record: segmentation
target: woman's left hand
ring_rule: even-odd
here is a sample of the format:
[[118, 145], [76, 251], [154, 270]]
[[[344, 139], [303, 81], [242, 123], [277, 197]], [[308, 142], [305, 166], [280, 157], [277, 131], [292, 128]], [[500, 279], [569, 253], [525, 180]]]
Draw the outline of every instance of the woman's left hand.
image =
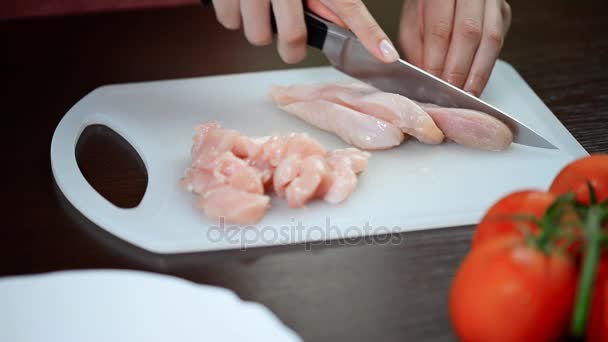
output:
[[480, 95], [486, 85], [511, 23], [511, 8], [505, 0], [405, 0], [400, 27], [400, 42], [408, 61], [419, 67], [476, 96]]

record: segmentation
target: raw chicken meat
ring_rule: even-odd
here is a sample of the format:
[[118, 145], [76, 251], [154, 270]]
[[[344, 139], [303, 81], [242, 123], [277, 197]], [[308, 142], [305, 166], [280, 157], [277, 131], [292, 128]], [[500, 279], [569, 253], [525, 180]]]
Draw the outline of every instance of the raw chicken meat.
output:
[[269, 93], [274, 102], [282, 108], [287, 105], [298, 102], [308, 102], [318, 100], [325, 100], [348, 107], [359, 112], [367, 114], [395, 125], [404, 132], [416, 138], [422, 142], [430, 144], [437, 144], [443, 142], [444, 136], [431, 117], [416, 103], [400, 95], [382, 92], [361, 82], [309, 85], [302, 84], [283, 87], [279, 86], [272, 87]]
[[328, 160], [328, 164], [334, 169], [331, 176], [332, 180], [325, 193], [323, 196], [324, 200], [330, 203], [339, 203], [345, 200], [351, 194], [355, 187], [357, 182], [357, 178], [355, 173], [349, 165], [337, 159]]
[[180, 183], [187, 191], [199, 194], [204, 193], [222, 185], [222, 183], [216, 179], [211, 171], [206, 170], [202, 169], [188, 168], [185, 173], [184, 177], [182, 178]]
[[301, 159], [310, 155], [319, 154], [323, 155], [327, 152], [318, 142], [303, 134], [297, 134], [293, 133], [287, 135], [266, 137], [253, 139], [252, 141], [262, 142], [257, 150], [255, 154], [250, 155], [248, 159], [251, 165], [259, 171], [262, 176], [262, 181], [265, 184], [271, 180], [274, 170], [284, 159], [295, 158]]
[[213, 219], [220, 220], [222, 218], [228, 222], [239, 224], [246, 224], [255, 223], [259, 221], [269, 207], [270, 201], [270, 197], [252, 193], [227, 185], [223, 185], [206, 192], [199, 197], [198, 206], [204, 209], [206, 215]]
[[324, 100], [313, 100], [315, 101], [296, 102], [279, 107], [288, 113], [297, 117], [323, 130], [334, 133], [348, 143], [363, 149], [372, 150], [387, 149], [399, 145], [404, 139], [404, 134], [399, 128], [385, 121], [359, 112], [347, 107], [331, 102]]
[[216, 166], [213, 172], [213, 175], [217, 181], [223, 184], [227, 184], [233, 187], [249, 192], [257, 194], [263, 194], [263, 186], [260, 173], [258, 172], [244, 160], [237, 157], [232, 152], [225, 152], [219, 156], [215, 162]]
[[271, 99], [276, 105], [281, 106], [297, 102], [301, 102], [312, 101], [322, 99], [348, 106], [350, 106], [350, 102], [359, 97], [378, 91], [377, 89], [361, 82], [350, 82], [346, 83], [330, 83], [308, 84], [297, 84], [286, 86], [274, 86], [270, 88], [269, 93]]
[[344, 149], [339, 149], [329, 152], [327, 156], [327, 161], [334, 164], [337, 163], [342, 163], [350, 167], [354, 173], [358, 174], [364, 171], [367, 167], [370, 154], [367, 152], [362, 151], [355, 148], [346, 148]]
[[[294, 106], [298, 109], [295, 115], [320, 128], [333, 132], [355, 146], [365, 149], [370, 149], [351, 137], [365, 135], [366, 131], [350, 125], [349, 121], [344, 121], [340, 124], [334, 123], [329, 125], [325, 122], [331, 120], [328, 111], [311, 104], [323, 101], [350, 108], [359, 113], [374, 117], [394, 125], [407, 134], [415, 137], [423, 143], [438, 144], [446, 137], [459, 144], [469, 147], [490, 150], [504, 150], [513, 142], [512, 132], [505, 124], [491, 116], [481, 112], [456, 108], [445, 108], [430, 104], [417, 103], [397, 94], [382, 92], [371, 86], [360, 82], [303, 84], [287, 86], [276, 86], [271, 88], [269, 93], [274, 103], [287, 112], [294, 114]], [[348, 136], [344, 138], [345, 132], [335, 132], [338, 127], [344, 128], [348, 123]], [[376, 135], [374, 139], [381, 140]]]
[[193, 145], [191, 151], [192, 163], [193, 167], [200, 165], [207, 167], [212, 167], [211, 163], [223, 152], [232, 151], [239, 137], [239, 133], [233, 130], [227, 130], [220, 128], [218, 124], [214, 122], [200, 125], [195, 128], [197, 134], [193, 137]]
[[239, 224], [252, 224], [258, 222], [270, 207], [270, 198], [265, 192], [273, 189], [279, 197], [286, 198], [289, 206], [293, 208], [300, 208], [313, 199], [322, 198], [331, 203], [340, 203], [347, 199], [354, 190], [357, 183], [356, 174], [363, 172], [367, 166], [370, 154], [354, 148], [341, 149], [328, 152], [318, 142], [304, 134], [292, 134], [252, 138], [240, 135], [237, 131], [222, 128], [216, 123], [208, 123], [197, 127], [191, 151], [192, 163], [181, 180], [181, 184], [186, 190], [199, 195], [198, 204], [208, 217]]
[[504, 123], [489, 115], [478, 111], [456, 108], [445, 108], [434, 105], [422, 105], [425, 111], [432, 117], [435, 122], [444, 133], [447, 138], [459, 144], [469, 147], [498, 151], [508, 148], [513, 141], [513, 136], [511, 131]]
[[288, 205], [293, 208], [303, 207], [305, 203], [314, 198], [321, 183], [328, 175], [330, 171], [324, 157], [319, 155], [312, 155], [302, 160], [299, 166], [298, 174], [287, 186], [285, 190], [285, 196], [288, 201]]
[[273, 177], [273, 184], [274, 190], [278, 196], [282, 197], [285, 196], [285, 191], [290, 182], [296, 178], [299, 174], [301, 166], [302, 160], [299, 158], [287, 158], [280, 162], [275, 171]]

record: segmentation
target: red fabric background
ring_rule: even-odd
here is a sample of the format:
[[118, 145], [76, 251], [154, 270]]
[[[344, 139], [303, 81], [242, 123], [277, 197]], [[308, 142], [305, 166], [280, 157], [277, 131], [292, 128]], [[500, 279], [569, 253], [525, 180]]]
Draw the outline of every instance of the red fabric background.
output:
[[171, 6], [178, 5], [199, 3], [199, 0], [0, 0], [0, 19], [28, 17], [74, 14], [110, 10], [148, 7]]

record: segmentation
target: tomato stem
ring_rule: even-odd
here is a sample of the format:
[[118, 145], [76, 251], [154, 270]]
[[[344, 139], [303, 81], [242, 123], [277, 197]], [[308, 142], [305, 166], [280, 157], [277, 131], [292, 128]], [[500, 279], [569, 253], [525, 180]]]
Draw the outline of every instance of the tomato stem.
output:
[[547, 252], [552, 241], [556, 233], [560, 231], [560, 221], [565, 208], [567, 206], [572, 204], [574, 200], [574, 193], [569, 193], [559, 197], [547, 210], [541, 222], [541, 231], [536, 241], [536, 245], [542, 252]]
[[574, 337], [583, 337], [586, 327], [588, 316], [591, 296], [595, 281], [597, 270], [597, 265], [600, 253], [600, 246], [602, 237], [601, 232], [601, 224], [604, 213], [601, 207], [597, 206], [590, 207], [584, 224], [586, 233], [585, 246], [585, 253], [582, 271], [580, 275], [574, 310], [571, 323], [571, 332]]

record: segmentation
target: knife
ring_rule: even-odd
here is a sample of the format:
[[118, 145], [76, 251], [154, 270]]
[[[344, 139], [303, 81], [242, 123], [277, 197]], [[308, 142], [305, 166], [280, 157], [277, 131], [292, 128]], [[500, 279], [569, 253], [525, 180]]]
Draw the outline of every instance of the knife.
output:
[[[399, 94], [417, 102], [430, 103], [445, 107], [452, 107], [476, 110], [492, 116], [504, 123], [511, 129], [515, 143], [534, 147], [550, 149], [558, 149], [556, 147], [533, 130], [515, 118], [474, 96], [427, 72], [401, 59], [392, 63], [387, 63], [380, 61], [367, 50], [353, 33], [317, 16], [305, 9], [305, 20], [308, 32], [307, 44], [322, 51], [334, 68], [350, 76], [386, 92]], [[212, 0], [201, 0], [204, 5], [209, 5]], [[277, 32], [273, 17], [273, 31]]]

